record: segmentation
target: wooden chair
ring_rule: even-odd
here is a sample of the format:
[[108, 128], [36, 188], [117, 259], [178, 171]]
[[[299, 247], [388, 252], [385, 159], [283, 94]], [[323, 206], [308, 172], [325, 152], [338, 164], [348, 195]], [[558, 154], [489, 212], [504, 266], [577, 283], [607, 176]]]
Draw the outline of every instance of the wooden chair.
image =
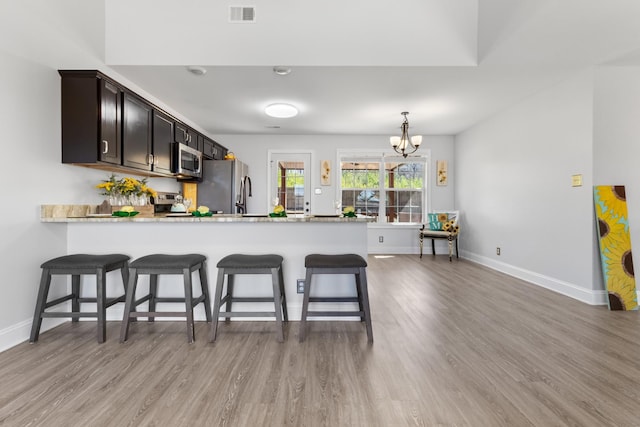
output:
[[445, 239], [448, 241], [449, 253], [449, 260], [452, 261], [453, 249], [453, 245], [455, 241], [456, 258], [459, 258], [458, 242], [459, 232], [459, 221], [460, 215], [459, 211], [439, 211], [428, 214], [431, 218], [437, 218], [437, 221], [430, 221], [426, 224], [422, 225], [419, 231], [420, 258], [422, 259], [424, 239], [431, 239], [432, 247], [432, 253], [435, 257], [435, 239]]

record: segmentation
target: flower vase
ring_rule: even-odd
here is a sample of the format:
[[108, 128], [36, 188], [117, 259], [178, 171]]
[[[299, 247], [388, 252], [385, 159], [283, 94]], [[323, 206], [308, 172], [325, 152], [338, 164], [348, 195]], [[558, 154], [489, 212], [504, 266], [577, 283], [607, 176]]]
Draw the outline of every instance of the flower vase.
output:
[[109, 198], [109, 202], [111, 206], [122, 206], [126, 205], [128, 201], [126, 200], [125, 196], [121, 195], [110, 195]]

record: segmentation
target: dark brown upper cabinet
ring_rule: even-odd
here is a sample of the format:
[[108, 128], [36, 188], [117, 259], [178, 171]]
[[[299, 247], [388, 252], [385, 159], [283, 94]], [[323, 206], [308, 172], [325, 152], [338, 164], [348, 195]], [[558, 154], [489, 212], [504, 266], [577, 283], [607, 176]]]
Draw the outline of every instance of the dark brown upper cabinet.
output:
[[158, 110], [154, 110], [153, 121], [153, 170], [158, 173], [171, 174], [171, 163], [172, 149], [174, 141], [174, 132], [175, 122], [173, 118]]
[[62, 163], [91, 164], [102, 163], [114, 165], [121, 165], [121, 108], [122, 92], [120, 87], [115, 83], [96, 71], [59, 71], [62, 78], [61, 90], [62, 142]]
[[146, 171], [152, 171], [154, 160], [154, 155], [152, 151], [152, 117], [153, 111], [152, 106], [140, 98], [133, 94], [125, 92], [123, 96], [122, 151], [123, 165], [129, 167]]
[[227, 149], [222, 146], [216, 142], [205, 137], [203, 137], [203, 150], [202, 148], [203, 156], [207, 159], [220, 160], [224, 159], [224, 157], [227, 153]]
[[202, 151], [202, 146], [201, 142], [203, 137], [195, 131], [183, 123], [176, 121], [175, 128], [175, 142], [181, 143], [186, 145], [199, 151]]
[[173, 176], [171, 169], [171, 156], [174, 142], [180, 142], [202, 152], [204, 146], [205, 137], [122, 85], [97, 70], [60, 70], [61, 79], [62, 121], [62, 162], [83, 165], [118, 172], [137, 172], [142, 175], [157, 176]]

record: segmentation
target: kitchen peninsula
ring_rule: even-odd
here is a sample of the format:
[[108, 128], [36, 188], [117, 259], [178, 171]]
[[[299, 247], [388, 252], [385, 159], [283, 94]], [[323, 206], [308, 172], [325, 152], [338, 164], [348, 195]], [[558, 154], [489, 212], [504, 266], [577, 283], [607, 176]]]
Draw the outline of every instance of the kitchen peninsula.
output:
[[[290, 320], [300, 320], [303, 294], [297, 294], [297, 281], [305, 278], [304, 259], [307, 254], [314, 253], [338, 254], [353, 253], [367, 257], [367, 223], [371, 218], [346, 218], [334, 216], [291, 216], [286, 218], [249, 215], [214, 215], [210, 217], [198, 217], [190, 216], [174, 217], [163, 215], [127, 218], [95, 216], [95, 205], [42, 205], [41, 210], [41, 221], [56, 227], [64, 227], [67, 241], [67, 253], [123, 253], [135, 258], [154, 253], [178, 254], [185, 253], [200, 253], [207, 256], [209, 286], [212, 293], [215, 289], [217, 273], [216, 263], [225, 256], [234, 253], [257, 254], [275, 253], [284, 256], [284, 279]], [[348, 285], [350, 277], [319, 277], [319, 285], [313, 288], [336, 295], [352, 296], [353, 285]], [[236, 281], [237, 296], [243, 296], [243, 290], [251, 286], [253, 294], [264, 291], [264, 296], [268, 296], [271, 291], [270, 278], [258, 276], [240, 276]], [[180, 277], [164, 277], [160, 280], [175, 280], [176, 286], [165, 286], [161, 289], [175, 289], [178, 296], [181, 289]], [[111, 320], [121, 320], [122, 306], [107, 313]], [[109, 280], [113, 287], [107, 289], [108, 295], [117, 293], [118, 280]], [[204, 320], [204, 312], [196, 309], [196, 320]], [[341, 304], [334, 309], [350, 309]], [[91, 286], [86, 286], [86, 290], [91, 292]]]

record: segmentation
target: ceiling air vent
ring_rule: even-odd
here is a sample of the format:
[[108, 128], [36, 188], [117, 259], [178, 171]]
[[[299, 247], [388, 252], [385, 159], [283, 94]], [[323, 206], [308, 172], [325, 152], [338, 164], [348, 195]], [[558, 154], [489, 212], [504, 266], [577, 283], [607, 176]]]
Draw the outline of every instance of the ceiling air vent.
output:
[[251, 23], [255, 22], [255, 6], [230, 6], [230, 10], [229, 21], [232, 23]]

